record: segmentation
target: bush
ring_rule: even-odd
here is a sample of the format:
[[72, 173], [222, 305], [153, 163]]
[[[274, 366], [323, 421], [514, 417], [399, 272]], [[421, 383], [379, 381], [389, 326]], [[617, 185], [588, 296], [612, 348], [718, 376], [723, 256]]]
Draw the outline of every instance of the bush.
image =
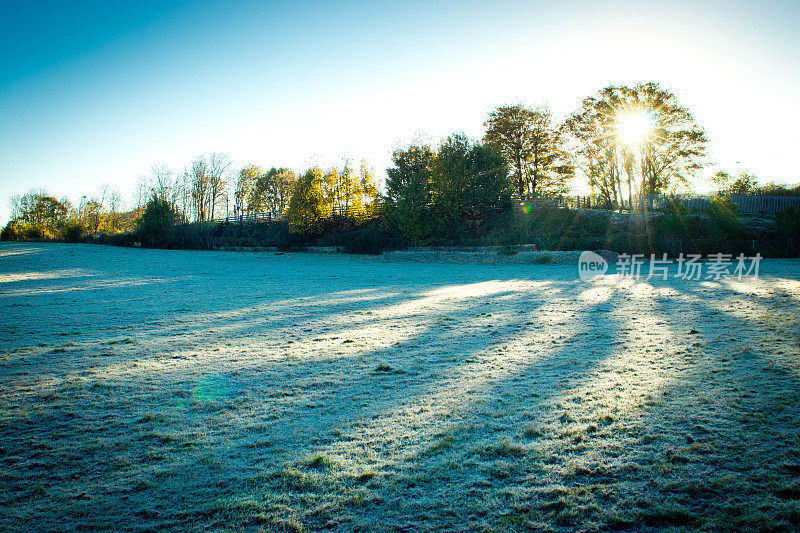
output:
[[170, 227], [168, 233], [164, 234], [162, 247], [177, 249], [210, 249], [217, 245], [218, 229], [225, 225], [208, 221], [194, 223], [180, 224]]
[[776, 219], [775, 220], [777, 228], [785, 234], [788, 238], [795, 239], [800, 238], [800, 214], [791, 207], [785, 211], [776, 215]]
[[548, 253], [546, 254], [542, 254], [538, 255], [533, 258], [533, 264], [555, 264], [555, 258], [552, 254]]
[[730, 219], [738, 217], [738, 206], [730, 199], [723, 196], [719, 196], [711, 199], [706, 210], [707, 214], [713, 218], [711, 219]]
[[710, 220], [710, 216], [702, 213], [690, 213], [688, 214], [666, 214], [661, 216], [656, 219], [655, 224], [659, 236], [664, 237], [675, 238], [690, 241], [696, 241], [705, 238], [707, 233]]
[[54, 234], [52, 229], [42, 225], [30, 225], [22, 223], [16, 220], [11, 220], [0, 233], [0, 240], [15, 241], [26, 241], [24, 240], [39, 241], [46, 240], [54, 238]]
[[128, 231], [130, 232], [123, 232], [111, 234], [102, 234], [92, 239], [92, 243], [126, 247], [132, 247], [139, 242], [139, 237], [136, 233]]
[[778, 196], [800, 196], [800, 184], [793, 187], [781, 184], [770, 183], [763, 186], [755, 188], [754, 193], [759, 195]]
[[728, 198], [724, 197], [715, 197], [710, 202], [706, 211], [710, 219], [707, 245], [720, 251], [727, 248], [727, 241], [732, 238], [744, 237], [744, 228], [742, 221], [738, 215], [738, 206]]
[[169, 228], [173, 225], [176, 216], [170, 203], [154, 196], [148, 203], [142, 216], [137, 222], [137, 228], [140, 235], [142, 246], [151, 247], [164, 247], [168, 242]]
[[65, 242], [74, 243], [80, 242], [87, 232], [81, 221], [73, 220], [69, 220], [64, 226], [62, 230], [62, 237]]
[[400, 235], [392, 232], [381, 226], [378, 222], [374, 221], [340, 235], [334, 240], [334, 245], [342, 247], [345, 252], [353, 254], [367, 254], [378, 255], [385, 251], [403, 248], [406, 244]]
[[51, 231], [47, 228], [43, 226], [37, 225], [29, 225], [25, 226], [23, 225], [24, 230], [23, 235], [23, 240], [30, 240], [37, 241], [49, 239], [53, 238]]
[[10, 220], [0, 233], [0, 240], [7, 241], [19, 241], [24, 239], [24, 228], [15, 220]]
[[663, 209], [663, 213], [668, 216], [684, 216], [688, 215], [690, 211], [683, 202], [680, 197], [674, 196], [668, 196]]

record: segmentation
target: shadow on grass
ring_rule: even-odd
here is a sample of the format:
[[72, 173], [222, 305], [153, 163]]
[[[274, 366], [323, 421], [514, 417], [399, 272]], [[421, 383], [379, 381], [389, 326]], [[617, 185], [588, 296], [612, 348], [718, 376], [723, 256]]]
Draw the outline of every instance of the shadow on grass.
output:
[[[0, 368], [4, 496], [0, 524], [30, 529], [70, 524], [77, 528], [113, 528], [122, 513], [129, 529], [166, 528], [296, 529], [329, 527], [377, 529], [688, 528], [754, 524], [791, 529], [797, 492], [790, 475], [797, 469], [797, 379], [792, 370], [772, 363], [757, 344], [775, 333], [713, 306], [709, 297], [721, 289], [669, 283], [670, 294], [655, 295], [639, 286], [584, 286], [547, 267], [530, 268], [528, 279], [518, 279], [520, 267], [375, 264], [359, 258], [129, 251], [103, 267], [110, 278], [159, 272], [166, 282], [5, 298], [4, 302], [31, 304], [12, 316], [19, 335], [1, 346], [11, 354]], [[775, 301], [762, 295], [750, 298], [766, 313]], [[79, 281], [52, 280], [35, 286], [67, 288]], [[93, 249], [76, 255], [75, 264], [103, 255]], [[46, 346], [38, 346], [37, 334], [53, 328]], [[688, 334], [702, 320], [708, 321], [700, 336]], [[58, 331], [80, 330], [61, 339]]]

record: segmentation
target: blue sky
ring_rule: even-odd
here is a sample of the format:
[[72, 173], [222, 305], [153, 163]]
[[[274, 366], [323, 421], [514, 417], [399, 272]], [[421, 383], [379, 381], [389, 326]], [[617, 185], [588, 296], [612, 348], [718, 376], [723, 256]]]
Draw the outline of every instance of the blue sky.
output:
[[7, 198], [35, 186], [76, 200], [96, 193], [103, 183], [114, 183], [129, 200], [138, 176], [148, 174], [151, 163], [164, 163], [179, 171], [198, 154], [215, 151], [228, 152], [237, 165], [253, 163], [297, 168], [365, 158], [382, 177], [393, 148], [422, 132], [434, 140], [456, 131], [479, 137], [488, 111], [507, 102], [549, 103], [558, 120], [576, 108], [582, 98], [609, 84], [654, 80], [675, 92], [709, 134], [713, 158], [726, 171], [754, 171], [763, 181], [800, 182], [793, 156], [798, 140], [800, 69], [800, 2], [431, 2], [103, 2], [32, 2], [2, 3], [0, 22], [0, 223], [9, 217]]

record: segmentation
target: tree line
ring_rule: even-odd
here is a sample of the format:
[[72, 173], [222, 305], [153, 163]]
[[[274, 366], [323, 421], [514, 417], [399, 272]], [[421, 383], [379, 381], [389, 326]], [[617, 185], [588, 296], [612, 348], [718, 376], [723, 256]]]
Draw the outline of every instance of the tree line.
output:
[[652, 82], [632, 86], [611, 86], [583, 100], [580, 107], [560, 124], [555, 124], [548, 106], [528, 107], [519, 104], [499, 107], [488, 114], [483, 139], [473, 142], [460, 135], [453, 135], [436, 147], [416, 143], [393, 153], [393, 167], [387, 170], [385, 205], [387, 220], [395, 225], [411, 242], [420, 243], [446, 237], [457, 239], [480, 232], [495, 215], [509, 207], [512, 193], [519, 197], [559, 195], [567, 192], [574, 177], [583, 175], [592, 193], [606, 208], [632, 207], [636, 195], [672, 192], [681, 187], [688, 187], [705, 163], [707, 137], [688, 111], [679, 104], [675, 95]]
[[[293, 215], [298, 220], [304, 217], [304, 211], [315, 210], [323, 217], [335, 213], [357, 213], [371, 205], [379, 196], [372, 170], [363, 161], [357, 173], [349, 162], [339, 169], [313, 167], [298, 177], [292, 169], [273, 167], [265, 171], [256, 165], [250, 164], [236, 171], [231, 171], [232, 163], [226, 154], [213, 153], [197, 157], [181, 174], [175, 174], [164, 165], [156, 165], [151, 170], [151, 176], [140, 179], [136, 196], [136, 209], [142, 209], [149, 200], [156, 199], [169, 204], [180, 222], [204, 222], [224, 216], [240, 217], [255, 213], [271, 213], [278, 217]], [[299, 202], [299, 198], [306, 198], [306, 202]]]
[[[215, 153], [200, 156], [178, 173], [163, 165], [154, 165], [149, 175], [138, 180], [131, 211], [121, 213], [119, 189], [107, 186], [90, 198], [84, 197], [77, 209], [65, 198], [57, 199], [40, 189], [12, 199], [12, 222], [22, 226], [41, 228], [52, 234], [76, 221], [91, 232], [129, 231], [151, 201], [168, 206], [172, 223], [204, 222], [226, 216], [243, 217], [255, 213], [267, 213], [286, 220], [294, 232], [319, 232], [321, 221], [335, 215], [359, 220], [376, 216], [410, 242], [421, 243], [436, 239], [458, 239], [481, 232], [492, 219], [522, 198], [565, 194], [576, 177], [582, 178], [597, 201], [609, 209], [632, 208], [636, 195], [669, 193], [689, 187], [706, 163], [708, 137], [673, 93], [652, 82], [626, 86], [610, 86], [583, 100], [577, 110], [556, 124], [547, 106], [530, 107], [520, 104], [501, 106], [488, 113], [483, 138], [471, 140], [462, 134], [451, 135], [436, 145], [417, 141], [394, 151], [382, 195], [379, 191], [372, 169], [363, 162], [356, 168], [348, 162], [340, 168], [311, 168], [298, 175], [289, 168], [273, 167], [265, 170], [254, 164], [235, 170], [228, 155]], [[753, 191], [756, 186], [750, 175], [734, 178], [721, 171], [713, 179], [724, 191]]]

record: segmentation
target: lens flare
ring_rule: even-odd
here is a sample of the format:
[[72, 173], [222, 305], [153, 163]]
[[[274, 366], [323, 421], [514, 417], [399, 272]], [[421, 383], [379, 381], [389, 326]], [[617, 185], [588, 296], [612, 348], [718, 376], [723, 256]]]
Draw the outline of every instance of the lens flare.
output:
[[640, 111], [625, 114], [618, 118], [617, 123], [617, 128], [620, 141], [629, 146], [637, 146], [646, 140], [651, 134], [654, 128], [654, 121], [650, 113]]

